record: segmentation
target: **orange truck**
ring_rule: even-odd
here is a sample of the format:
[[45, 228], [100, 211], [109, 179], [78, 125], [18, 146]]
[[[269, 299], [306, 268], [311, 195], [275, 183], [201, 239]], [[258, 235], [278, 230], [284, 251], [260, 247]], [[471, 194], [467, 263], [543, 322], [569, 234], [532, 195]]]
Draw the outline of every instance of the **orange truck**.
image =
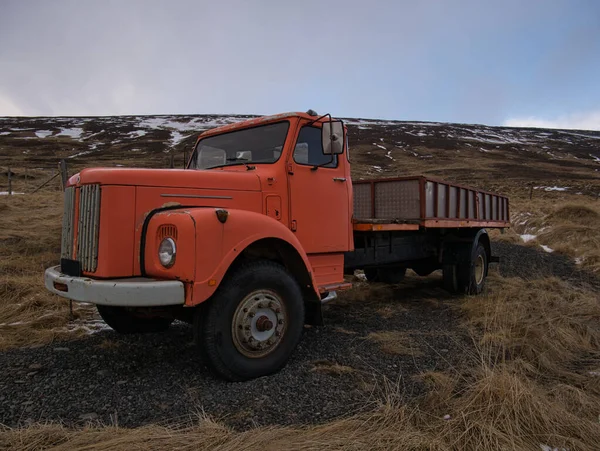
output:
[[492, 257], [487, 228], [509, 227], [509, 206], [507, 197], [424, 177], [408, 177], [351, 182], [347, 132], [343, 122], [310, 110], [306, 113], [289, 113], [253, 119], [209, 130], [200, 135], [186, 169], [88, 168], [70, 178], [65, 192], [60, 265], [45, 270], [46, 289], [70, 300], [95, 304], [103, 320], [119, 334], [165, 331], [175, 319], [191, 323], [204, 360], [219, 376], [229, 380], [245, 380], [273, 373], [285, 365], [301, 337], [304, 324], [322, 324], [321, 305], [335, 297], [337, 291], [352, 287], [344, 277], [362, 269], [368, 282], [399, 283], [408, 268], [423, 276], [442, 268], [444, 287], [453, 292], [476, 294], [482, 290]]

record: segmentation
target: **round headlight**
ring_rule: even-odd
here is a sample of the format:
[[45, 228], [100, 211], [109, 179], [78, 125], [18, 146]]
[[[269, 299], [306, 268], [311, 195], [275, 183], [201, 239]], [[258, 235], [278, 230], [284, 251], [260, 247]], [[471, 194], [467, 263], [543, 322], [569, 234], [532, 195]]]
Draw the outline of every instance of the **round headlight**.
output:
[[170, 268], [175, 263], [176, 253], [176, 245], [174, 240], [170, 237], [164, 239], [159, 246], [158, 255], [160, 263], [166, 268]]

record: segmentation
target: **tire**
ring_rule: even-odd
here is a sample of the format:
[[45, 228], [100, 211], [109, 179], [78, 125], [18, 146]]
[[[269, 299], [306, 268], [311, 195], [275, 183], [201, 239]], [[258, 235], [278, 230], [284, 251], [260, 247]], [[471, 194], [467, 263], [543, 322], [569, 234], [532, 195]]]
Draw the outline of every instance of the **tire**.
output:
[[368, 282], [379, 282], [378, 277], [378, 269], [373, 267], [368, 267], [370, 268], [364, 268], [364, 273], [366, 278]]
[[457, 264], [447, 264], [443, 266], [443, 284], [445, 289], [451, 293], [470, 294], [474, 295], [479, 294], [483, 291], [488, 271], [489, 256], [488, 256], [484, 246], [480, 243], [478, 243], [471, 255], [469, 261]]
[[195, 334], [201, 342], [202, 355], [207, 361], [209, 367], [219, 376], [230, 381], [243, 381], [275, 373], [285, 365], [299, 342], [303, 330], [305, 311], [303, 299], [299, 285], [283, 266], [269, 260], [259, 260], [241, 266], [225, 279], [215, 294], [203, 309], [197, 311], [199, 318], [194, 322]]
[[443, 279], [443, 286], [445, 290], [453, 294], [459, 293], [458, 285], [457, 276], [457, 265], [451, 264], [445, 264], [442, 269]]
[[104, 321], [115, 331], [122, 334], [147, 333], [154, 333], [166, 330], [174, 320], [173, 318], [136, 315], [135, 310], [124, 307], [97, 305], [98, 312]]
[[470, 294], [472, 295], [479, 294], [483, 291], [488, 270], [488, 266], [489, 258], [484, 246], [479, 242], [472, 255], [469, 264], [462, 264], [457, 267], [457, 278], [459, 285], [459, 289], [466, 294]]
[[404, 279], [406, 271], [406, 267], [392, 266], [387, 267], [372, 268], [365, 268], [364, 271], [366, 277], [369, 282], [379, 282], [389, 284], [398, 284]]

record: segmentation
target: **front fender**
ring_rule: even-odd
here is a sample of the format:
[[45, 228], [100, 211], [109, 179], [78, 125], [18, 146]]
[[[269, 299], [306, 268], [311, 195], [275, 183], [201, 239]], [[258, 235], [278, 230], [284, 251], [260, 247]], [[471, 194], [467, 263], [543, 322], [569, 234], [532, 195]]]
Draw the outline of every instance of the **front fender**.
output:
[[267, 238], [274, 238], [284, 241], [293, 247], [301, 258], [310, 276], [313, 288], [318, 297], [318, 288], [308, 258], [296, 236], [286, 227], [276, 220], [262, 214], [244, 210], [229, 209], [227, 220], [223, 224], [217, 219], [215, 208], [200, 208], [188, 210], [188, 214], [193, 218], [196, 226], [196, 268], [193, 294], [191, 302], [195, 305], [203, 302], [212, 296], [222, 281], [228, 269], [238, 256], [249, 246], [256, 241]]

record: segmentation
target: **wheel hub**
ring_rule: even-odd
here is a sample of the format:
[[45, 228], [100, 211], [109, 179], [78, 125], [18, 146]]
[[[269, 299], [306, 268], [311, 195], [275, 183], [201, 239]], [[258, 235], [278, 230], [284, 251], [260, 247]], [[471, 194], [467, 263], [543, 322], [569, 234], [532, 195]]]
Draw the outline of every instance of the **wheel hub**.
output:
[[280, 343], [286, 330], [286, 313], [284, 304], [278, 294], [269, 290], [258, 290], [249, 294], [240, 302], [233, 316], [232, 329], [232, 336], [234, 344], [241, 353], [248, 357], [255, 358], [262, 357], [274, 351]]
[[475, 280], [477, 284], [477, 285], [481, 284], [484, 278], [485, 272], [485, 264], [484, 259], [482, 255], [478, 255], [476, 260], [475, 263], [474, 271], [475, 275]]

